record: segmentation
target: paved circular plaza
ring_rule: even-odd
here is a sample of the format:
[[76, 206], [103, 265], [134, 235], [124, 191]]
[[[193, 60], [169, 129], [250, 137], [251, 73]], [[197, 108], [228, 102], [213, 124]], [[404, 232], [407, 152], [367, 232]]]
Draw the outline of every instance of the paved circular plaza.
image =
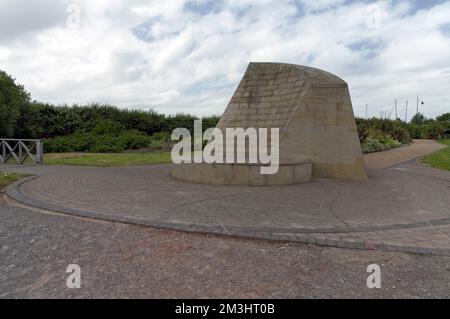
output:
[[430, 141], [423, 141], [404, 148], [366, 156], [369, 176], [369, 182], [338, 181], [331, 179], [315, 179], [308, 183], [286, 186], [264, 187], [214, 186], [182, 182], [170, 177], [170, 165], [159, 165], [113, 168], [69, 167], [40, 167], [8, 168], [12, 170], [31, 173], [36, 175], [9, 186], [6, 194], [16, 202], [42, 209], [80, 216], [180, 230], [280, 240], [288, 240], [349, 248], [376, 249], [425, 253], [450, 254], [450, 172], [424, 167], [413, 161], [417, 156], [437, 149], [442, 146]]

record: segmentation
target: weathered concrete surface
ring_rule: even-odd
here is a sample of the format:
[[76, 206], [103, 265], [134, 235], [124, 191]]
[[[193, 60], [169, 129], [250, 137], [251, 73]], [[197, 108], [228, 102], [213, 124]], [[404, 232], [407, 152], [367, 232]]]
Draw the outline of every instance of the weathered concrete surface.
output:
[[[134, 226], [130, 225], [47, 214], [7, 205], [0, 199], [0, 298], [450, 298], [450, 257], [371, 251], [350, 250], [309, 245], [196, 234]], [[375, 262], [381, 266], [382, 289], [370, 289], [366, 288], [367, 266]], [[81, 266], [81, 289], [70, 289], [66, 288], [67, 266], [74, 263]]]
[[[318, 69], [290, 64], [270, 63], [250, 63], [245, 74], [217, 126], [225, 134], [227, 128], [280, 128], [280, 164], [293, 164], [312, 161], [312, 176], [317, 177], [328, 177], [361, 181], [367, 180], [366, 172], [347, 83], [336, 76]], [[185, 165], [174, 169], [174, 175], [181, 179], [203, 183], [222, 184], [224, 179], [220, 177], [218, 183], [207, 165]], [[288, 177], [285, 168], [270, 178], [278, 185], [305, 181], [294, 179], [294, 169]], [[244, 184], [240, 174], [236, 183], [233, 178], [227, 184]], [[245, 149], [245, 154], [248, 158], [249, 149], [254, 150], [259, 148], [256, 146]], [[246, 185], [253, 185], [250, 180]]]
[[265, 186], [288, 185], [310, 181], [312, 173], [312, 164], [309, 160], [292, 164], [280, 164], [277, 174], [265, 175], [260, 174], [261, 165], [241, 164], [229, 164], [183, 163], [172, 166], [171, 173], [174, 178], [184, 181], [216, 185], [256, 186]]
[[[412, 162], [385, 169], [371, 169], [369, 182], [340, 181], [329, 179], [317, 179], [307, 183], [288, 186], [260, 187], [216, 186], [180, 182], [170, 177], [168, 164], [139, 167], [109, 168], [61, 167], [23, 168], [17, 171], [32, 173], [41, 171], [44, 175], [20, 185], [15, 196], [24, 203], [66, 213], [158, 227], [172, 228], [190, 231], [299, 241], [352, 248], [365, 248], [364, 241], [369, 241], [381, 249], [450, 254], [450, 172], [423, 167]], [[423, 152], [423, 146], [413, 143], [411, 154]], [[432, 140], [424, 144], [436, 144]], [[386, 154], [391, 157], [394, 150]]]

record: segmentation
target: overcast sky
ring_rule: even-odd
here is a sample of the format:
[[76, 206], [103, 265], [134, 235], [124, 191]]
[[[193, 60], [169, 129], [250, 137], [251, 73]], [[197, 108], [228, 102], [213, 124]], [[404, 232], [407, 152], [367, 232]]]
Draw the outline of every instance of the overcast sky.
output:
[[131, 0], [0, 0], [0, 68], [11, 74], [31, 92], [33, 98], [40, 101], [64, 104], [106, 103], [122, 107], [152, 108], [163, 113], [187, 112], [199, 115], [222, 114], [249, 62], [286, 62], [317, 67], [338, 75], [348, 82], [356, 115], [365, 116], [365, 104], [369, 105], [369, 116], [392, 111], [394, 99], [398, 99], [399, 116], [404, 117], [405, 102], [409, 100], [409, 115], [415, 112], [417, 94], [425, 103], [421, 110], [430, 118], [450, 110], [450, 1], [356, 1], [334, 0], [159, 0], [155, 1]]

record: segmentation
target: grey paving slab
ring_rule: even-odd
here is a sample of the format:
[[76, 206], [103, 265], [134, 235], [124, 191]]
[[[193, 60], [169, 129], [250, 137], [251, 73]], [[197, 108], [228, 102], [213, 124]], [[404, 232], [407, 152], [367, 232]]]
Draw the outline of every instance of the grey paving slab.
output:
[[[8, 187], [7, 192], [11, 198], [31, 206], [80, 216], [188, 231], [265, 238], [296, 240], [291, 234], [315, 234], [330, 241], [323, 244], [335, 245], [336, 241], [345, 242], [355, 237], [359, 243], [369, 239], [381, 246], [385, 239], [394, 246], [398, 246], [440, 249], [445, 254], [450, 247], [449, 225], [450, 221], [450, 172], [420, 166], [408, 157], [408, 162], [380, 169], [369, 169], [369, 182], [340, 181], [331, 179], [318, 179], [299, 185], [263, 187], [215, 186], [181, 182], [170, 177], [170, 165], [160, 165], [114, 168], [66, 167], [24, 167], [13, 170], [38, 175]], [[404, 231], [409, 229], [417, 229], [408, 237]], [[429, 227], [444, 237], [439, 240]], [[389, 157], [403, 158], [390, 153]], [[415, 152], [408, 151], [408, 156]]]
[[[158, 229], [51, 214], [9, 205], [0, 198], [0, 298], [344, 298], [449, 298], [450, 268], [450, 257], [374, 251], [352, 250], [284, 242], [206, 235]], [[382, 289], [370, 289], [366, 288], [367, 266], [373, 263], [379, 264], [382, 271]], [[81, 289], [68, 289], [66, 285], [66, 267], [74, 262], [81, 267]]]

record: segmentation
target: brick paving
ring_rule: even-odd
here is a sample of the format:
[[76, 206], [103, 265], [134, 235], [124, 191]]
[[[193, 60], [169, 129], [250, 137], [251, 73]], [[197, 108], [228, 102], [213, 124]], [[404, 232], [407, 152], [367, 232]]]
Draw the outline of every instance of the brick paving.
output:
[[8, 195], [18, 201], [34, 207], [81, 216], [186, 231], [232, 235], [246, 237], [296, 241], [314, 244], [359, 249], [374, 249], [450, 255], [450, 172], [423, 167], [412, 160], [443, 146], [431, 141], [419, 141], [410, 146], [378, 154], [375, 163], [373, 154], [368, 156], [369, 182], [349, 182], [326, 179], [317, 179], [305, 184], [277, 187], [259, 187], [211, 186], [180, 182], [170, 178], [169, 165], [160, 165], [120, 168], [53, 167], [31, 168], [10, 168], [10, 170], [39, 174], [24, 183], [18, 183], [8, 188]]
[[[450, 298], [450, 256], [410, 254], [368, 250], [355, 250], [264, 240], [255, 240], [181, 232], [110, 222], [45, 213], [38, 210], [7, 205], [0, 197], [0, 298]], [[367, 266], [373, 263], [381, 265], [382, 289], [367, 289]], [[67, 266], [74, 263], [81, 267], [81, 289], [70, 289], [66, 288]]]

